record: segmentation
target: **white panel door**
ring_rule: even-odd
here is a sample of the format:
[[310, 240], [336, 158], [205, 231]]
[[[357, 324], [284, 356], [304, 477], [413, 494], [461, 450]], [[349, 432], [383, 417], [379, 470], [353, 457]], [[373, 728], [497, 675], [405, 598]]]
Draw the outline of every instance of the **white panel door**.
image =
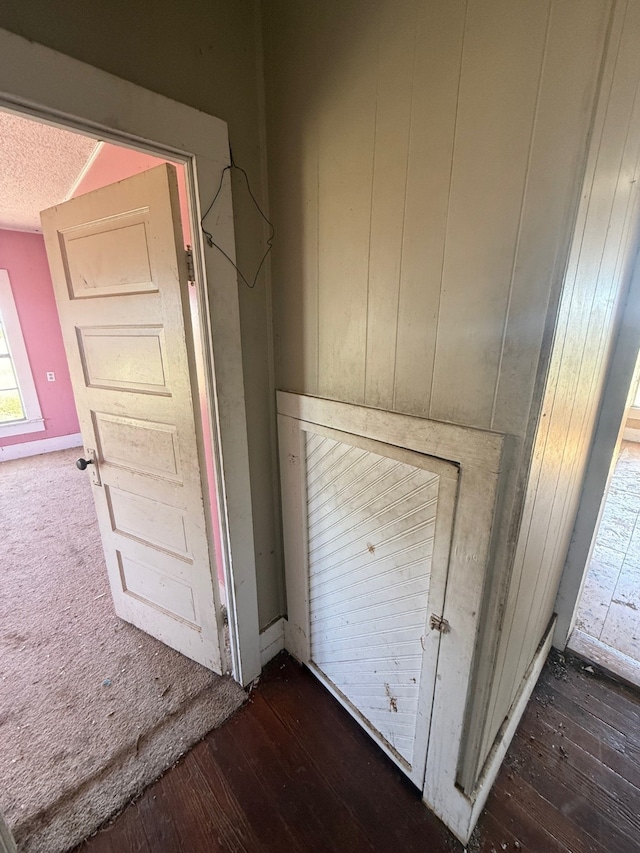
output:
[[[286, 539], [292, 524], [299, 525], [306, 584], [289, 584], [292, 566], [288, 566], [289, 623], [293, 633], [306, 639], [296, 646], [301, 657], [420, 788], [424, 779], [440, 632], [430, 626], [431, 618], [442, 615], [459, 467], [441, 460], [321, 426], [280, 418], [282, 462], [288, 469], [283, 482]], [[299, 471], [299, 487], [291, 476], [291, 470]], [[303, 609], [298, 605], [301, 597], [307, 602]]]
[[189, 335], [188, 281], [180, 221], [176, 169], [166, 164], [42, 212], [42, 223], [87, 460], [93, 460], [83, 475], [92, 477], [93, 491], [116, 614], [217, 673], [223, 671], [220, 608], [215, 565], [205, 513], [199, 448], [193, 343]]

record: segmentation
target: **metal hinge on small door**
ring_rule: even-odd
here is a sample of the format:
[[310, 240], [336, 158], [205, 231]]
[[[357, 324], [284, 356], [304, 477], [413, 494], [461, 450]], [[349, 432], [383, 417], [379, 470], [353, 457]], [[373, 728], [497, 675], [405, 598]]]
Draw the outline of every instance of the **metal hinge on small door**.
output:
[[185, 251], [186, 259], [188, 281], [195, 284], [195, 270], [193, 254], [191, 247], [188, 245]]
[[438, 630], [442, 634], [447, 634], [450, 630], [450, 623], [444, 617], [438, 616], [435, 614], [431, 614], [429, 623], [432, 630]]

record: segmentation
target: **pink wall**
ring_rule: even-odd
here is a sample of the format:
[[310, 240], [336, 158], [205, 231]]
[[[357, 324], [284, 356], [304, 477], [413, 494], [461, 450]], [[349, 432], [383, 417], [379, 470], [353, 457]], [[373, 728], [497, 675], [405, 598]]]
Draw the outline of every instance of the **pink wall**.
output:
[[[74, 193], [74, 197], [116, 182], [148, 170], [167, 161], [142, 152], [116, 146], [109, 143], [104, 143], [92, 165]], [[183, 167], [177, 166], [178, 183], [183, 234], [186, 245], [191, 243], [185, 175]]]
[[[0, 267], [8, 272], [28, 356], [46, 429], [37, 433], [0, 438], [0, 447], [77, 433], [79, 427], [46, 254], [43, 237], [37, 234], [0, 230]], [[56, 382], [47, 382], [46, 372], [55, 372]]]

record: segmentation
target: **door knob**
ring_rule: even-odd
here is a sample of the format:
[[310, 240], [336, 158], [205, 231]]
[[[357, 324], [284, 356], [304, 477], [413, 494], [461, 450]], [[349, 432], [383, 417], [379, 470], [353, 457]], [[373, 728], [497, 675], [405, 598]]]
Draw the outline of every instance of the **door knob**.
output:
[[95, 450], [91, 448], [85, 448], [86, 458], [78, 458], [75, 464], [78, 469], [84, 471], [90, 465], [92, 466], [90, 475], [93, 483], [97, 486], [102, 486], [99, 468], [99, 462]]

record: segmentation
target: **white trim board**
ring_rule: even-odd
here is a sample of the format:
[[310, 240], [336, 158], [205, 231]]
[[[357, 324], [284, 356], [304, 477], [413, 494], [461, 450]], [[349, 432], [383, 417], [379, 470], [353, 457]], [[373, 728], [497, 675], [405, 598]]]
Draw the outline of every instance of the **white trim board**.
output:
[[6, 446], [0, 446], [0, 462], [18, 459], [82, 446], [83, 443], [81, 433], [72, 434], [24, 442]]
[[473, 798], [467, 797], [457, 785], [459, 762], [463, 740], [466, 702], [472, 682], [474, 653], [492, 541], [493, 521], [499, 498], [508, 439], [501, 434], [287, 392], [277, 392], [285, 541], [285, 562], [289, 616], [285, 639], [286, 648], [300, 661], [307, 663], [310, 644], [303, 628], [308, 594], [306, 555], [306, 528], [300, 496], [303, 459], [301, 437], [305, 424], [324, 427], [454, 463], [459, 466], [460, 474], [443, 615], [451, 627], [440, 643], [424, 789], [424, 801], [463, 842], [467, 841], [477, 817]]
[[[229, 628], [233, 676], [244, 685], [253, 680], [261, 671], [255, 557], [237, 277], [234, 267], [215, 249], [204, 245], [199, 226], [202, 211], [210, 203], [212, 190], [219, 185], [222, 169], [229, 164], [228, 132], [226, 122], [152, 92], [0, 28], [0, 107], [42, 121], [77, 130], [83, 134], [172, 159], [185, 165], [188, 186], [194, 262], [199, 299], [202, 305], [200, 333], [203, 347], [220, 514], [226, 591], [228, 598]], [[217, 241], [231, 259], [235, 259], [235, 242], [230, 180], [225, 180], [218, 200]]]
[[280, 652], [284, 650], [285, 646], [285, 619], [282, 617], [275, 621], [260, 633], [260, 650], [261, 664], [263, 667]]
[[546, 661], [551, 648], [556, 621], [554, 616], [524, 677], [516, 697], [488, 756], [478, 783], [469, 801], [471, 807], [468, 823], [464, 819], [458, 830], [450, 827], [463, 844], [467, 843], [480, 816], [497, 775]]
[[63, 199], [65, 201], [69, 200], [73, 198], [78, 188], [89, 172], [96, 160], [99, 154], [104, 146], [104, 142], [100, 141], [95, 143], [95, 145], [87, 160]]

